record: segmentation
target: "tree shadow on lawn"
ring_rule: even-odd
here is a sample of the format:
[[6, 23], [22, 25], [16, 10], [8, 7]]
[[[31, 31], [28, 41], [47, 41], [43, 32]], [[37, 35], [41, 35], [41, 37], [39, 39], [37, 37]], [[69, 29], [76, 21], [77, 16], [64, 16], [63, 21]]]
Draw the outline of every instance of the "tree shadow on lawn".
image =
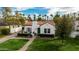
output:
[[79, 39], [74, 39], [76, 38], [72, 39], [74, 38], [68, 38], [64, 39], [63, 43], [64, 43], [60, 48], [61, 51], [79, 51]]
[[[44, 39], [40, 40], [35, 40], [29, 47], [28, 51], [79, 51], [79, 39], [66, 38], [64, 39], [58, 38], [60, 39], [48, 40], [42, 40]], [[62, 41], [63, 39], [63, 43]]]
[[79, 39], [73, 38], [75, 39], [69, 38], [67, 39], [65, 39], [65, 44], [70, 44], [75, 45], [79, 45]]
[[34, 42], [35, 43], [31, 44], [31, 46], [29, 46], [28, 51], [60, 51], [60, 49], [59, 48], [63, 45], [58, 44], [60, 45], [56, 44], [53, 44], [50, 39], [48, 42], [47, 40], [42, 41]]

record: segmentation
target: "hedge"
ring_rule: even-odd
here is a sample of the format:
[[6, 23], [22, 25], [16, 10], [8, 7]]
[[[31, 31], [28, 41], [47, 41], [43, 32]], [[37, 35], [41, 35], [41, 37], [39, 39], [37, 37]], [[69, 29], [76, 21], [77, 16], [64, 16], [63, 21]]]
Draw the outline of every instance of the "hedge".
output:
[[5, 28], [0, 30], [1, 32], [1, 34], [8, 35], [10, 31], [9, 28]]

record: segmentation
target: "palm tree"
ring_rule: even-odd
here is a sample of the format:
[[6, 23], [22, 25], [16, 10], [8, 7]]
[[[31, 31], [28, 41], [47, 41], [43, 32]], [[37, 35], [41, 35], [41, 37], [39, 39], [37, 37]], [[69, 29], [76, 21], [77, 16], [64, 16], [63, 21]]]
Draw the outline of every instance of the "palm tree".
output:
[[41, 15], [40, 13], [38, 16], [38, 20], [42, 20]]
[[49, 16], [47, 16], [47, 21], [49, 18]]
[[41, 13], [40, 15], [39, 13], [38, 18], [41, 17]]
[[34, 15], [34, 20], [36, 20], [36, 15], [34, 13], [33, 17]]
[[50, 15], [53, 20], [53, 15], [51, 13]]
[[44, 16], [46, 21], [47, 15], [45, 14]]
[[32, 20], [30, 15], [29, 13], [28, 18], [30, 20]]

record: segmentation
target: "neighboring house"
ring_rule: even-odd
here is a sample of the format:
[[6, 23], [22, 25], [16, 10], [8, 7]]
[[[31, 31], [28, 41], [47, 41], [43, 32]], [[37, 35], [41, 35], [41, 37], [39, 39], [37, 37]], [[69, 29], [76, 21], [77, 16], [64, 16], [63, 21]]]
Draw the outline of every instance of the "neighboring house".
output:
[[26, 21], [24, 26], [23, 27], [24, 32], [30, 33], [29, 32], [38, 34], [42, 34], [51, 35], [55, 35], [55, 23], [51, 20], [45, 20], [41, 21]]
[[8, 24], [4, 22], [0, 22], [0, 29], [5, 28], [9, 28], [10, 29], [10, 33], [13, 33], [18, 32], [22, 30], [22, 26], [14, 23], [8, 23]]
[[75, 19], [77, 20], [74, 20], [73, 26], [73, 30], [71, 34], [71, 37], [74, 38], [77, 36], [79, 36], [79, 20]]

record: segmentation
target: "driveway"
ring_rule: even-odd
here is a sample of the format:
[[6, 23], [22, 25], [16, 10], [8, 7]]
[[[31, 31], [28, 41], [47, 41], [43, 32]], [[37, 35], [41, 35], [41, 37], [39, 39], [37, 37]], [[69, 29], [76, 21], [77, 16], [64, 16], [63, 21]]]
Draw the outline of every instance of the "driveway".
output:
[[16, 37], [17, 35], [17, 33], [13, 33], [15, 34], [7, 35], [6, 37], [0, 38], [0, 43], [2, 43], [8, 40]]

